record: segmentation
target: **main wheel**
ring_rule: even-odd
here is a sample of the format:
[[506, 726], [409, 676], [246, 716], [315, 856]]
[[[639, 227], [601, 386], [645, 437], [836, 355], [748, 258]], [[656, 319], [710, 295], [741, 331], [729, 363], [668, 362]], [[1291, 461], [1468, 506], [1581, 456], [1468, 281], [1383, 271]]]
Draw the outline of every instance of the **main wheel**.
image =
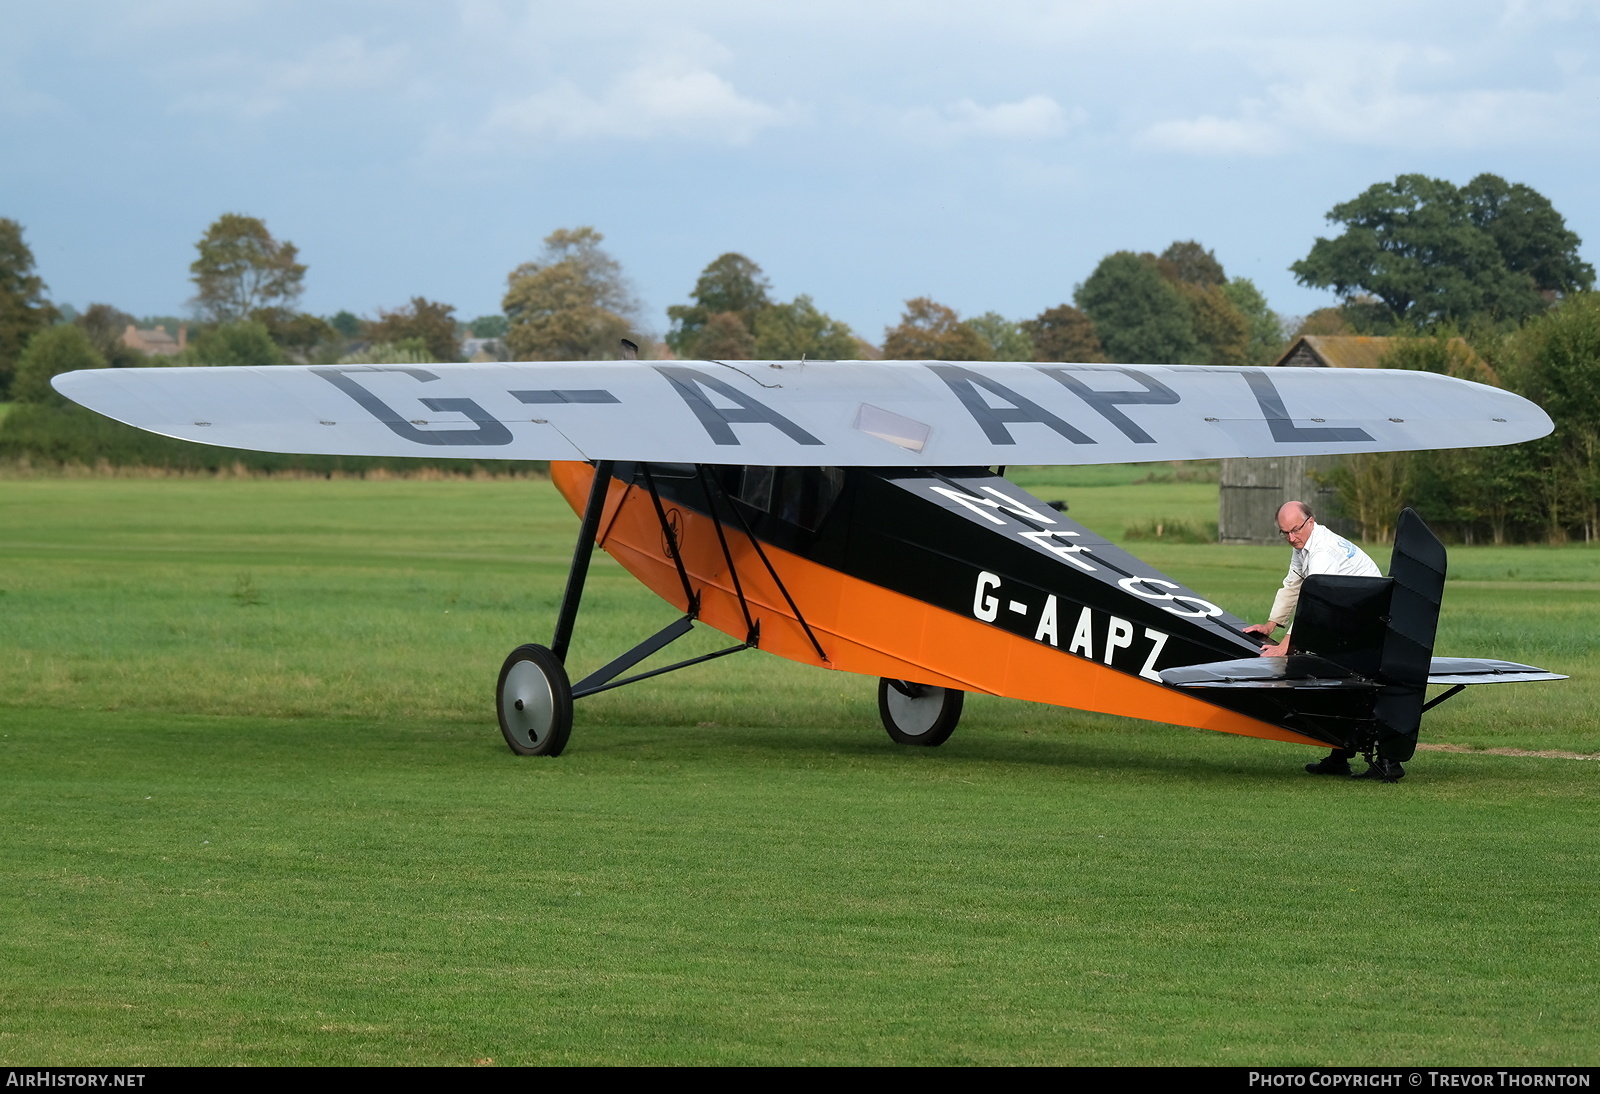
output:
[[881, 720], [890, 737], [897, 743], [909, 745], [936, 746], [945, 742], [957, 727], [963, 708], [964, 691], [883, 678], [879, 682], [878, 702]]
[[501, 729], [508, 746], [518, 755], [557, 756], [562, 752], [570, 734], [572, 722], [572, 691], [567, 674], [561, 661], [546, 646], [527, 644], [517, 648], [507, 658], [499, 674], [496, 695], [497, 712]]

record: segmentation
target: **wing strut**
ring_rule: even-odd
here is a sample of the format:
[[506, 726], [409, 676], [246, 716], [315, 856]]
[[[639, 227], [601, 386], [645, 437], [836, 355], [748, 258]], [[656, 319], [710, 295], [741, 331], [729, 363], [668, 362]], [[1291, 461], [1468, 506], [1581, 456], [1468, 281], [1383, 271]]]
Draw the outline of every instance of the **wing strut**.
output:
[[571, 567], [550, 649], [557, 659], [565, 662], [571, 639], [614, 466], [614, 461], [602, 460], [595, 463], [595, 471]]

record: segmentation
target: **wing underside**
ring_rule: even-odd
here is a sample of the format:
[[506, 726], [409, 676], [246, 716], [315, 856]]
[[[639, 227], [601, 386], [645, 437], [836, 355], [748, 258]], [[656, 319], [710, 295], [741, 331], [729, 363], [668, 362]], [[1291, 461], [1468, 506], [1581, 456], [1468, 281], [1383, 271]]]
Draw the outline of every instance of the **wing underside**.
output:
[[52, 381], [62, 394], [109, 417], [166, 436], [235, 448], [310, 454], [526, 460], [595, 459], [787, 466], [982, 466], [1000, 464], [1083, 464], [1448, 448], [1512, 443], [1545, 435], [1553, 427], [1542, 409], [1512, 393], [1435, 374], [1407, 371], [1135, 365], [903, 362], [626, 362], [587, 362], [109, 369], [65, 373]]

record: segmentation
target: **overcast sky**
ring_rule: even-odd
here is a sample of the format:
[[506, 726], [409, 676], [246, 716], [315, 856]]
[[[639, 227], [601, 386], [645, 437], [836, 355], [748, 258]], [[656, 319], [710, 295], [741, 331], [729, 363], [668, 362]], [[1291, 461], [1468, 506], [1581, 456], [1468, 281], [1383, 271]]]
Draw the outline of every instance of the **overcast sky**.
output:
[[657, 333], [710, 259], [734, 249], [762, 264], [781, 299], [802, 293], [876, 343], [910, 296], [929, 295], [969, 316], [992, 310], [1021, 319], [1066, 300], [1104, 254], [1194, 238], [1214, 249], [1230, 274], [1252, 277], [1277, 311], [1301, 315], [1333, 299], [1296, 285], [1286, 267], [1306, 254], [1332, 205], [1404, 172], [1465, 181], [1483, 171], [1528, 184], [1548, 196], [1600, 262], [1600, 0], [1291, 3], [1284, 0], [1064, 2], [495, 2], [144, 0], [138, 3], [0, 0], [0, 215], [20, 221], [54, 299], [80, 307], [103, 300], [138, 315], [185, 312], [195, 240], [224, 211], [258, 215], [310, 265], [301, 307], [320, 314], [398, 306], [415, 294], [455, 305], [463, 319], [498, 310], [507, 271], [534, 256], [551, 229], [593, 224], [631, 277]]

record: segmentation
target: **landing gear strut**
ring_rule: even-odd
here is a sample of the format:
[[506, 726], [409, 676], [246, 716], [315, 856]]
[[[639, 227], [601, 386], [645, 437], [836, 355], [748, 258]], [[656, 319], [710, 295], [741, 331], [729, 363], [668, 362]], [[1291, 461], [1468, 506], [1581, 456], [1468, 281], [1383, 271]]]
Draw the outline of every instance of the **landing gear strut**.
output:
[[[594, 672], [572, 683], [565, 667], [592, 554], [615, 468], [613, 461], [597, 462], [551, 646], [528, 644], [514, 650], [503, 665], [496, 690], [496, 705], [502, 732], [511, 750], [520, 755], [558, 756], [571, 733], [574, 700], [759, 646], [761, 621], [753, 617], [723, 529], [714, 493], [744, 526], [744, 518], [702, 466], [694, 469], [704, 492], [707, 509], [748, 630], [745, 642], [660, 668], [625, 676], [627, 671], [692, 630], [700, 609], [700, 597], [680, 556], [678, 533], [664, 511], [650, 465], [641, 464], [623, 477], [642, 479], [659, 521], [667, 553], [675, 565], [688, 607], [686, 614]], [[824, 657], [820, 644], [747, 525], [742, 529], [819, 654]]]

